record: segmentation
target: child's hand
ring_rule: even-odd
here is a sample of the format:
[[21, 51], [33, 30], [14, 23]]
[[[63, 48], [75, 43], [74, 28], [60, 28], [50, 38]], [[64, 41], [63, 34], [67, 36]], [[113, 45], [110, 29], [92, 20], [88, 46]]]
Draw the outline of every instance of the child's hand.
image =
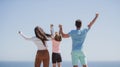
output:
[[63, 25], [59, 24], [59, 28], [62, 28], [62, 26]]
[[50, 26], [52, 29], [53, 25], [53, 24], [51, 24]]

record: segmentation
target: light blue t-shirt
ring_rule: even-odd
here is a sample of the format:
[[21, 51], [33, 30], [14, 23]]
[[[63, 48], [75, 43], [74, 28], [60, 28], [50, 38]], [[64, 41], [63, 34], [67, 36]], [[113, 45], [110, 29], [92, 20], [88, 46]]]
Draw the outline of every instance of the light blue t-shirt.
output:
[[72, 51], [78, 51], [82, 50], [84, 41], [86, 36], [89, 29], [88, 27], [86, 28], [85, 28], [82, 30], [71, 30], [68, 34], [71, 36], [72, 40]]

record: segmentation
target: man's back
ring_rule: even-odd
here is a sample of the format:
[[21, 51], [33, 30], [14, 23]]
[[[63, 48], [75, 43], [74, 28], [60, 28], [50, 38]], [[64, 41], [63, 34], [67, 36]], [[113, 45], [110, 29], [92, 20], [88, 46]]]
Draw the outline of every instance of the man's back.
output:
[[72, 51], [81, 50], [85, 39], [87, 33], [89, 29], [87, 28], [82, 29], [84, 30], [71, 30], [71, 32], [67, 33], [71, 36], [72, 40]]

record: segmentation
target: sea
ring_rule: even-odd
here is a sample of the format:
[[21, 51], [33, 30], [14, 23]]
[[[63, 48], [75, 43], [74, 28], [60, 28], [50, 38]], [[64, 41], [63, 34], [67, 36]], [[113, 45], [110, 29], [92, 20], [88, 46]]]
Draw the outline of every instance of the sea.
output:
[[[34, 62], [9, 62], [11, 61], [7, 62], [2, 62], [1, 60], [0, 65], [0, 67], [34, 67]], [[88, 67], [120, 67], [120, 61], [118, 62], [119, 61], [111, 62], [107, 61], [109, 62], [88, 62]], [[63, 61], [62, 63], [62, 67], [73, 67], [71, 62], [69, 62]], [[80, 67], [82, 67], [80, 63], [77, 65]], [[49, 67], [53, 67], [52, 66], [51, 62]], [[43, 67], [43, 65], [40, 66]]]

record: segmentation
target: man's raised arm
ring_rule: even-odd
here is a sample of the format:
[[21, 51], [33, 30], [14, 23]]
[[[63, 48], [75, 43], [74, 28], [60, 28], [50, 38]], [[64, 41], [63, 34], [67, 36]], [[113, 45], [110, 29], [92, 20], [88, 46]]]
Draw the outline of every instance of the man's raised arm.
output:
[[88, 24], [88, 27], [91, 28], [91, 27], [95, 22], [99, 15], [97, 12], [96, 15], [94, 19]]

